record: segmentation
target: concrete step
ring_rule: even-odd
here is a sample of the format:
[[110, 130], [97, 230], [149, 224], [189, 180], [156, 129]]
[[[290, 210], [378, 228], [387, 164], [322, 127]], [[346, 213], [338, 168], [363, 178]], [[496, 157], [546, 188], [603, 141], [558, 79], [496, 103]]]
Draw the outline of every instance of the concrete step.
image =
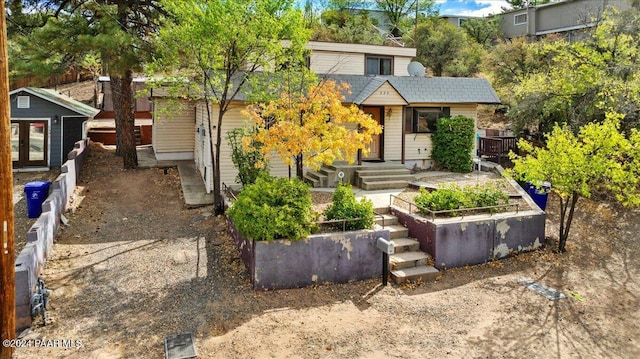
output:
[[358, 187], [363, 188], [363, 184], [367, 183], [367, 184], [375, 182], [385, 182], [404, 181], [408, 182], [403, 186], [405, 187], [409, 184], [407, 183], [411, 181], [415, 178], [409, 174], [397, 174], [393, 175], [389, 174], [390, 175], [372, 175], [364, 177], [360, 176], [357, 181]]
[[373, 176], [386, 175], [411, 175], [411, 170], [404, 168], [397, 168], [399, 169], [393, 168], [388, 169], [386, 168], [382, 168], [380, 169], [360, 170], [356, 170], [356, 174], [361, 177]]
[[308, 176], [315, 179], [322, 181], [327, 179], [329, 177], [326, 175], [322, 174], [318, 172], [312, 171], [307, 171], [306, 174]]
[[406, 188], [409, 182], [406, 180], [382, 181], [374, 181], [370, 182], [365, 180], [361, 185], [360, 188], [364, 190], [370, 190], [393, 189], [402, 189]]
[[375, 223], [381, 226], [385, 227], [391, 225], [397, 224], [399, 219], [395, 216], [387, 213], [382, 213], [376, 212], [375, 219]]
[[430, 257], [429, 255], [423, 252], [419, 251], [412, 251], [410, 252], [405, 252], [394, 254], [389, 256], [391, 270], [396, 270], [426, 265]]
[[439, 275], [439, 271], [435, 267], [429, 266], [420, 266], [416, 267], [407, 268], [391, 271], [391, 275], [392, 279], [396, 284], [400, 284], [404, 283], [408, 281], [419, 281], [426, 282], [435, 281]]
[[303, 178], [304, 182], [311, 184], [312, 187], [315, 188], [319, 188], [321, 184], [320, 180], [319, 180], [308, 175], [308, 173], [303, 174]]
[[360, 171], [379, 171], [386, 170], [403, 170], [407, 168], [402, 164], [383, 164], [385, 163], [371, 164], [363, 163], [362, 165], [358, 166], [357, 170]]
[[336, 171], [324, 166], [323, 167], [322, 166], [318, 172], [323, 175], [328, 176], [335, 173]]
[[390, 232], [390, 239], [403, 238], [407, 237], [408, 235], [408, 230], [407, 228], [403, 226], [398, 224], [387, 225], [386, 224], [384, 228], [380, 225], [379, 224], [375, 224], [375, 229], [378, 230], [382, 229], [388, 229]]
[[393, 243], [395, 253], [409, 252], [414, 251], [420, 251], [420, 245], [418, 241], [414, 239], [408, 238], [397, 238], [390, 241]]

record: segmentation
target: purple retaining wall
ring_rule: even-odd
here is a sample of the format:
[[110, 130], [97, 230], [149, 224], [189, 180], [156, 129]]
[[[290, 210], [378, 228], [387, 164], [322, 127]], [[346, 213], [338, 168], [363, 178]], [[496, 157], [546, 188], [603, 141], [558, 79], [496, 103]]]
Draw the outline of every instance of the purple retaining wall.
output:
[[442, 219], [430, 220], [415, 214], [411, 214], [403, 209], [392, 206], [391, 213], [398, 217], [398, 221], [408, 228], [410, 237], [416, 238], [420, 243], [420, 248], [433, 257], [436, 268], [441, 269], [486, 263], [491, 260], [503, 258], [515, 252], [521, 252], [533, 250], [539, 248], [544, 244], [545, 232], [545, 216], [544, 212], [536, 210], [496, 214], [492, 216], [484, 215], [469, 216], [459, 219]]
[[327, 233], [310, 236], [306, 239], [299, 241], [278, 240], [272, 241], [253, 241], [242, 238], [233, 225], [232, 221], [228, 220], [229, 225], [237, 247], [240, 251], [251, 278], [253, 288], [265, 290], [303, 287], [324, 282], [339, 283], [375, 278], [382, 274], [382, 252], [377, 249], [375, 240], [379, 237], [390, 239], [389, 230], [366, 230], [347, 232]]

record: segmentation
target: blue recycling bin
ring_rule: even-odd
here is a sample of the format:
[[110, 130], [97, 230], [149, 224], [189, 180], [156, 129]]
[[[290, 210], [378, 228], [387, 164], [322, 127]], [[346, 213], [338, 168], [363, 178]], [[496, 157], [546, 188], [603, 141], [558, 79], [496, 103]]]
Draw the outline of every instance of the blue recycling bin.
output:
[[24, 190], [26, 194], [27, 206], [28, 218], [36, 218], [40, 216], [42, 209], [42, 205], [48, 196], [50, 184], [50, 182], [42, 181], [35, 181], [26, 183]]
[[549, 193], [552, 185], [548, 182], [543, 182], [539, 189], [534, 185], [530, 183], [527, 183], [527, 191], [536, 204], [540, 207], [540, 209], [544, 211], [546, 209], [546, 205]]

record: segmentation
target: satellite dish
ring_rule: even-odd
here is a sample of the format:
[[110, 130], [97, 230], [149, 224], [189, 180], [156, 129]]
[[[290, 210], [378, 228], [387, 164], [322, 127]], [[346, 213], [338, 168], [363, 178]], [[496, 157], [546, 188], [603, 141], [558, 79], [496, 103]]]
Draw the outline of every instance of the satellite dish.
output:
[[413, 61], [408, 64], [407, 70], [410, 76], [420, 77], [424, 76], [426, 72], [425, 68], [421, 63], [416, 61]]

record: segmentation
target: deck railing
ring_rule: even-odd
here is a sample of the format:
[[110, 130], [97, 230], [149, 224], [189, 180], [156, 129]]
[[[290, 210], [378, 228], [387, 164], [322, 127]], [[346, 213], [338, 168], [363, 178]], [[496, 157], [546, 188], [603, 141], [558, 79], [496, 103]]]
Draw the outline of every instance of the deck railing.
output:
[[507, 160], [509, 152], [517, 150], [517, 137], [479, 137], [479, 155], [488, 160], [496, 163], [501, 164]]

